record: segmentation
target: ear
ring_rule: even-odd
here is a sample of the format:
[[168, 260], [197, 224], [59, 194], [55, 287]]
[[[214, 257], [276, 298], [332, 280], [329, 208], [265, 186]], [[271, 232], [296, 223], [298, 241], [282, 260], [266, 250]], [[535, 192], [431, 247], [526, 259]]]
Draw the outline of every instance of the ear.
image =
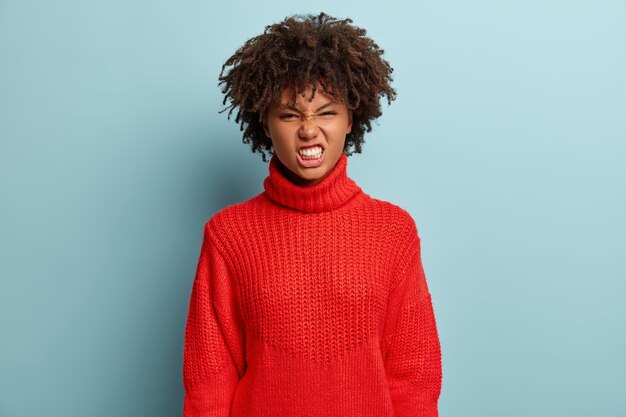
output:
[[346, 134], [347, 134], [351, 133], [353, 121], [353, 111], [350, 109], [348, 109], [348, 115], [349, 119]]
[[262, 124], [264, 130], [267, 137], [270, 138], [270, 133], [268, 128], [267, 117], [267, 109], [260, 117], [260, 121]]

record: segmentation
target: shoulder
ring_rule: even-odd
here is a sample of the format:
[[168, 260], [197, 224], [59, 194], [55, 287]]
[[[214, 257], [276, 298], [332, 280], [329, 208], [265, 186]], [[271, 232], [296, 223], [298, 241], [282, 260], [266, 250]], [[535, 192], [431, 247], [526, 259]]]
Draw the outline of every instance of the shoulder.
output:
[[249, 222], [255, 218], [255, 213], [258, 213], [262, 194], [259, 194], [245, 201], [229, 205], [219, 210], [215, 213], [205, 222], [204, 227], [205, 234], [209, 234], [212, 238], [218, 242], [224, 243], [229, 236], [235, 236], [239, 235]]
[[408, 210], [398, 205], [388, 201], [371, 197], [370, 198], [370, 203], [385, 219], [385, 223], [388, 231], [392, 233], [396, 231], [402, 236], [406, 237], [407, 233], [409, 234], [414, 233], [417, 237], [417, 225], [413, 217]]

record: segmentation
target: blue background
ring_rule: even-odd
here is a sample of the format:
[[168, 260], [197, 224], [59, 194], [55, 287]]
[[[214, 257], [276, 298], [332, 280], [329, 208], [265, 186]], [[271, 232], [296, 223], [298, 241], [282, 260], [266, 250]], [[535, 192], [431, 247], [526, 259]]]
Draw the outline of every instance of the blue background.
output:
[[349, 174], [370, 195], [396, 203], [414, 215], [422, 240], [422, 255], [440, 332], [443, 357], [442, 417], [626, 416], [626, 218], [626, 4], [622, 1], [518, 1], [426, 2], [320, 1], [307, 6], [285, 1], [256, 2], [146, 1], [2, 1], [0, 12], [0, 416], [174, 416], [182, 414], [182, 346], [189, 297], [202, 237], [202, 226], [217, 210], [260, 193], [268, 166], [242, 142], [238, 126], [223, 113], [217, 77], [224, 61], [246, 40], [289, 14], [324, 11], [337, 17], [350, 17], [379, 44], [393, 67], [398, 97], [367, 136], [363, 154], [349, 159]]

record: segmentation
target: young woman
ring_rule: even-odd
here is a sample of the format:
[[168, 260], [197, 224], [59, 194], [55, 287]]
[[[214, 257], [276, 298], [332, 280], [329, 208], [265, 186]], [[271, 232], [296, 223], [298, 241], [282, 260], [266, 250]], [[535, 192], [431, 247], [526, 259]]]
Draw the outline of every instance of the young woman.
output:
[[348, 19], [338, 20], [323, 13], [316, 15], [296, 15], [266, 27], [264, 33], [247, 41], [223, 66], [220, 80], [230, 112], [239, 107], [235, 121], [241, 123], [243, 142], [251, 144], [252, 152], [270, 153], [269, 174], [264, 181], [264, 191], [253, 198], [218, 211], [204, 224], [204, 237], [191, 296], [185, 335], [183, 375], [185, 417], [207, 416], [240, 417], [318, 416], [365, 417], [437, 417], [442, 378], [441, 351], [432, 303], [421, 261], [420, 242], [415, 222], [407, 211], [389, 202], [370, 197], [347, 174], [347, 161], [352, 147], [360, 154], [365, 132], [371, 131], [370, 123], [381, 115], [380, 98], [395, 99], [396, 91], [390, 86], [392, 69], [382, 57], [383, 51]]

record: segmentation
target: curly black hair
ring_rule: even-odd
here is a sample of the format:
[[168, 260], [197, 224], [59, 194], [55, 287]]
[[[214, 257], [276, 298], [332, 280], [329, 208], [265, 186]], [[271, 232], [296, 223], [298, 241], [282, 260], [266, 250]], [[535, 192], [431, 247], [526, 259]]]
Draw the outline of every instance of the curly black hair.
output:
[[[346, 105], [353, 113], [353, 128], [346, 138], [344, 149], [348, 156], [352, 154], [349, 148], [354, 147], [356, 153], [361, 153], [365, 132], [372, 131], [371, 122], [382, 115], [379, 97], [386, 96], [389, 104], [396, 98], [396, 91], [391, 86], [393, 69], [382, 56], [384, 52], [373, 40], [365, 36], [367, 30], [350, 25], [353, 21], [349, 18], [339, 20], [322, 12], [317, 16], [310, 14], [295, 14], [278, 23], [266, 26], [264, 33], [248, 40], [225, 62], [220, 73], [218, 87], [223, 84], [224, 104], [230, 99], [230, 105], [218, 112], [221, 113], [229, 109], [228, 120], [235, 107], [239, 107], [235, 120], [243, 133], [243, 143], [250, 143], [253, 152], [260, 151], [263, 161], [267, 163], [265, 149], [271, 154], [273, 150], [272, 140], [265, 135], [261, 118], [272, 104], [279, 104], [282, 90], [287, 87], [293, 87], [291, 104], [295, 104], [297, 94], [303, 93], [308, 85], [312, 86], [311, 102], [314, 98], [318, 81], [325, 92]], [[224, 75], [227, 66], [232, 68]]]

